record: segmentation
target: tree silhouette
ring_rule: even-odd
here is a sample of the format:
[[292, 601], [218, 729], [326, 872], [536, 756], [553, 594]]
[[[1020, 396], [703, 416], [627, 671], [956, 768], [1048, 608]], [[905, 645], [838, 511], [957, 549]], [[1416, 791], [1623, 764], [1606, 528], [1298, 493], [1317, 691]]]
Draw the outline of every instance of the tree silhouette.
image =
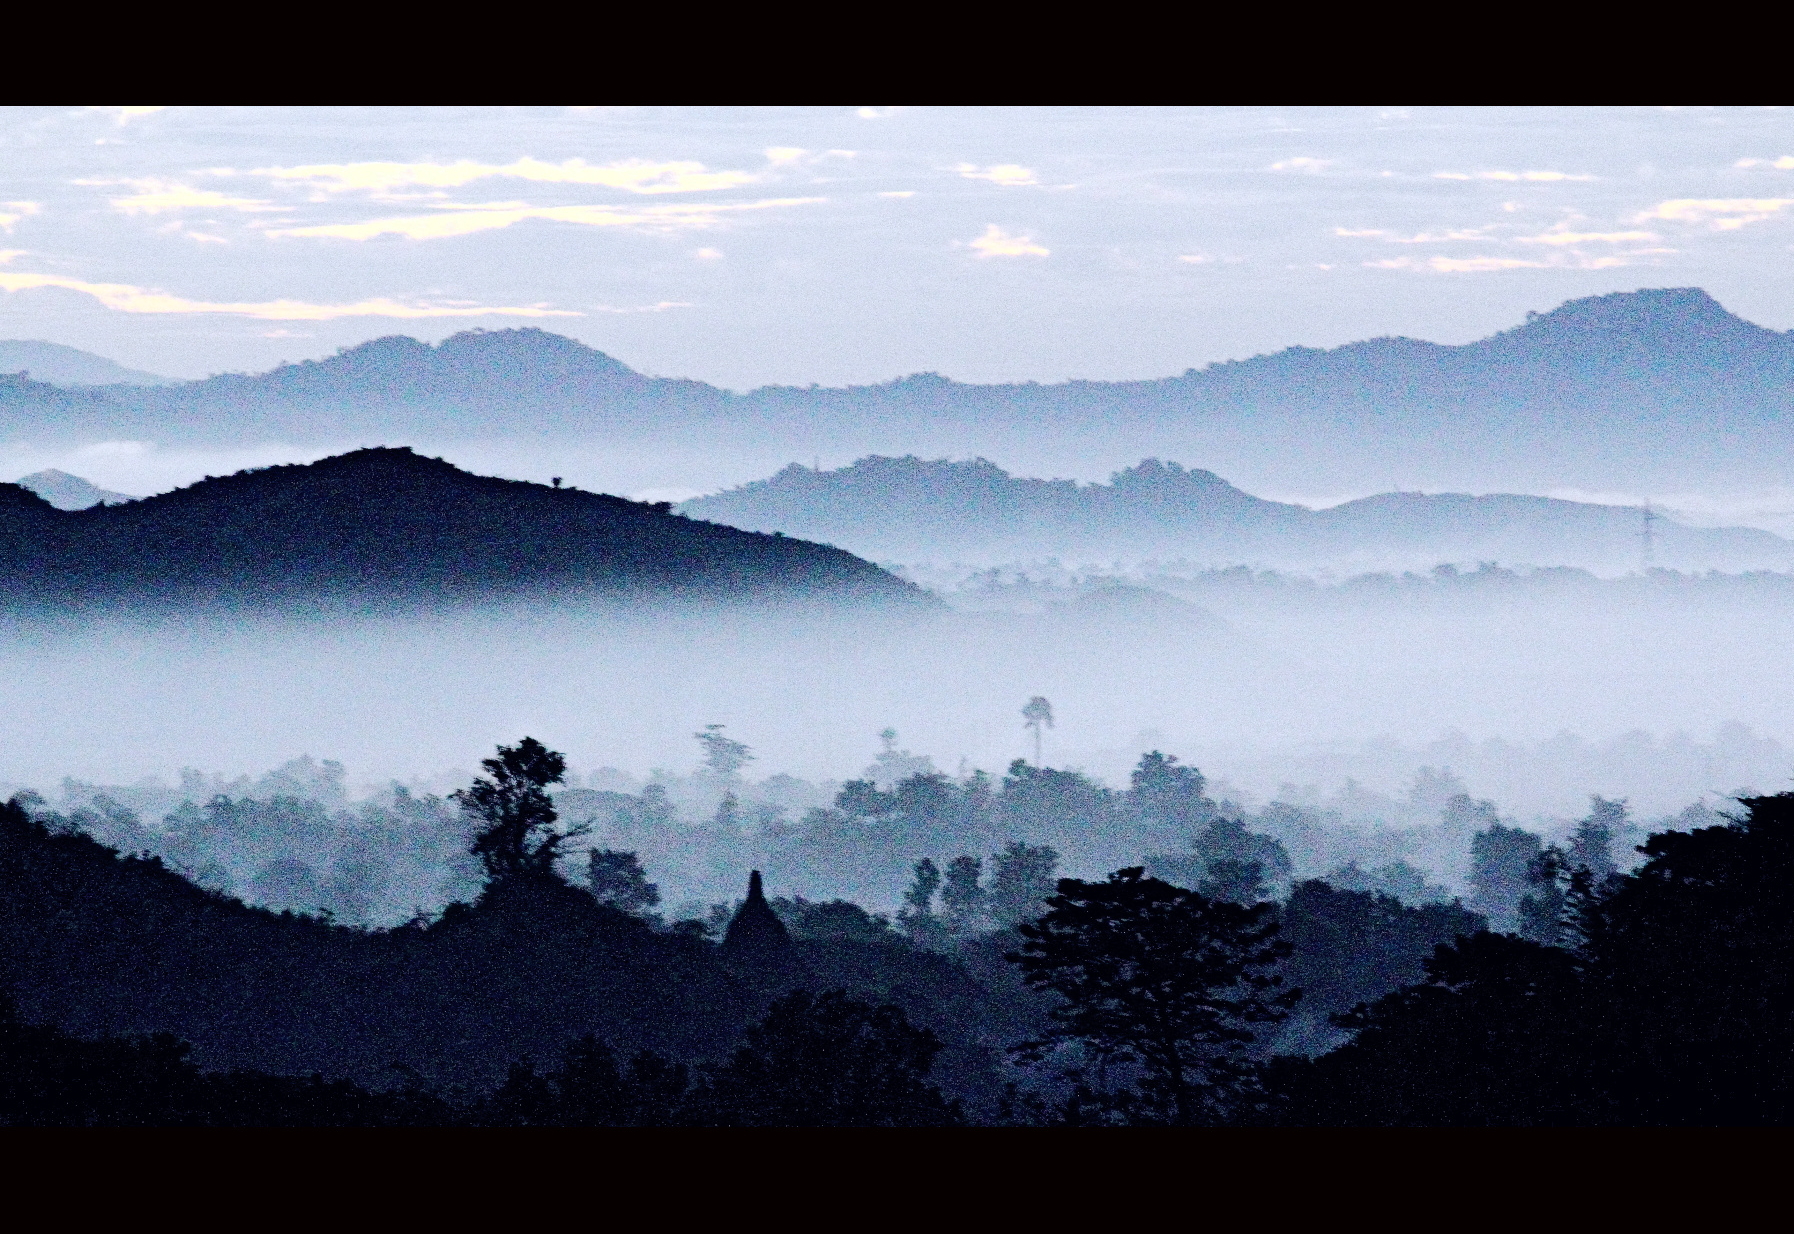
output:
[[749, 746], [723, 735], [724, 724], [706, 725], [704, 731], [694, 734], [704, 749], [704, 765], [707, 772], [719, 782], [730, 783], [737, 779], [742, 768], [754, 758]]
[[1019, 842], [1009, 842], [1002, 853], [993, 855], [991, 860], [992, 876], [986, 898], [987, 911], [998, 928], [1009, 928], [1039, 916], [1047, 899], [1055, 889], [1055, 876], [1060, 854], [1049, 846], [1032, 846]]
[[662, 901], [658, 886], [649, 882], [635, 852], [608, 850], [591, 850], [588, 859], [588, 884], [595, 898], [624, 912], [639, 915], [651, 912]]
[[705, 1089], [697, 1098], [698, 1121], [713, 1125], [754, 1126], [940, 1126], [960, 1121], [957, 1113], [926, 1078], [942, 1045], [931, 1031], [912, 1027], [899, 1007], [869, 1005], [834, 989], [818, 995], [799, 990], [774, 1003], [763, 1021], [748, 1030], [746, 1038], [727, 1063], [711, 1071]]
[[1053, 713], [1050, 702], [1043, 696], [1033, 696], [1023, 708], [1024, 726], [1032, 732], [1035, 746], [1035, 765], [1040, 766], [1043, 760], [1043, 730], [1054, 726]]
[[555, 865], [565, 841], [590, 832], [585, 824], [563, 832], [556, 828], [557, 814], [545, 787], [564, 779], [566, 760], [562, 754], [549, 750], [534, 738], [526, 737], [516, 746], [499, 746], [497, 756], [481, 761], [490, 778], [476, 778], [470, 786], [452, 795], [480, 826], [468, 850], [483, 863], [489, 888], [515, 879], [556, 878]]
[[941, 916], [948, 933], [959, 935], [970, 932], [984, 912], [986, 892], [981, 883], [983, 864], [981, 859], [962, 854], [948, 863], [941, 889]]
[[1101, 883], [1064, 878], [1041, 920], [1018, 927], [1025, 943], [1007, 958], [1020, 967], [1026, 984], [1058, 993], [1065, 1001], [1050, 1013], [1054, 1028], [1044, 1038], [1013, 1047], [1022, 1058], [1038, 1061], [1055, 1045], [1074, 1041], [1104, 1070], [1133, 1065], [1140, 1077], [1132, 1092], [1115, 1094], [1115, 1106], [1134, 1121], [1190, 1125], [1221, 1121], [1233, 1115], [1252, 1090], [1253, 1067], [1245, 1051], [1256, 1039], [1255, 1026], [1280, 1021], [1300, 994], [1277, 991], [1282, 979], [1272, 971], [1291, 949], [1279, 939], [1274, 904], [1246, 906], [1220, 901], [1146, 877], [1140, 867], [1118, 870]]
[[904, 894], [904, 907], [897, 915], [898, 922], [913, 941], [922, 946], [938, 947], [945, 940], [945, 930], [934, 909], [934, 900], [942, 882], [940, 871], [931, 859], [925, 858], [914, 866], [914, 879]]

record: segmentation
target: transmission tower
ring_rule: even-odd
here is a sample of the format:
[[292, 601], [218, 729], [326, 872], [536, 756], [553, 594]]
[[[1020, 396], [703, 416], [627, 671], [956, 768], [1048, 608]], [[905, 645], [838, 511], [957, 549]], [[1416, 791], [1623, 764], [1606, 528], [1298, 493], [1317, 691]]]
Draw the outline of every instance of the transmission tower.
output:
[[1641, 572], [1647, 572], [1652, 568], [1654, 543], [1656, 534], [1654, 524], [1661, 519], [1654, 510], [1651, 503], [1647, 500], [1642, 508], [1642, 528], [1640, 533], [1641, 549]]

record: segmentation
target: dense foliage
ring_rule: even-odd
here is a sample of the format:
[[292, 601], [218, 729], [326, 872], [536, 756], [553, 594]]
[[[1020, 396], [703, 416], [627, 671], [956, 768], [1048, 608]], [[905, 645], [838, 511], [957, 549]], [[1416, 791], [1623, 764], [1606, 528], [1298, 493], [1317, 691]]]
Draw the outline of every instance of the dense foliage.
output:
[[[576, 835], [547, 790], [565, 772], [562, 756], [527, 738], [485, 762], [486, 775], [458, 795], [463, 853], [479, 864], [470, 899], [385, 930], [252, 906], [199, 885], [154, 855], [121, 855], [73, 819], [21, 797], [0, 806], [0, 962], [12, 997], [0, 1011], [0, 1123], [70, 1125], [947, 1125], [956, 1123], [1477, 1125], [1782, 1123], [1789, 1118], [1794, 794], [1746, 798], [1739, 818], [1648, 839], [1636, 870], [1621, 871], [1613, 837], [1629, 827], [1622, 803], [1600, 800], [1560, 844], [1505, 826], [1467, 798], [1449, 798], [1445, 823], [1462, 825], [1478, 900], [1513, 917], [1503, 933], [1399, 863], [1290, 882], [1281, 846], [1208, 797], [1202, 776], [1159, 753], [1145, 757], [1125, 793], [1018, 762], [1000, 788], [914, 769], [883, 789], [875, 777], [840, 789], [835, 816], [898, 827], [911, 847], [966, 838], [934, 819], [1133, 818], [1135, 843], [1182, 835], [1193, 888], [1125, 866], [1103, 879], [1056, 878], [1056, 849], [1009, 838], [990, 856], [919, 857], [895, 919], [848, 900], [761, 895], [758, 872], [740, 909], [664, 921], [657, 887], [633, 850], [563, 850]], [[280, 774], [324, 792], [341, 779], [328, 768], [296, 767]], [[710, 731], [721, 773], [738, 774], [747, 754]], [[316, 816], [279, 797], [282, 818], [301, 827]], [[195, 817], [224, 818], [237, 808], [227, 796]]]

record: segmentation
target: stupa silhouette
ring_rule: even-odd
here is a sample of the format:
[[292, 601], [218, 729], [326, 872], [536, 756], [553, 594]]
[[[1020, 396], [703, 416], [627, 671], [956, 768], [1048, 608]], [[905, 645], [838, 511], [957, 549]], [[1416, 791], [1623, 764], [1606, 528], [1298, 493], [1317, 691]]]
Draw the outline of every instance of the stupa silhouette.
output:
[[730, 922], [721, 945], [722, 951], [736, 957], [752, 959], [773, 959], [785, 956], [792, 949], [789, 933], [764, 896], [761, 873], [755, 869], [750, 875], [747, 897]]

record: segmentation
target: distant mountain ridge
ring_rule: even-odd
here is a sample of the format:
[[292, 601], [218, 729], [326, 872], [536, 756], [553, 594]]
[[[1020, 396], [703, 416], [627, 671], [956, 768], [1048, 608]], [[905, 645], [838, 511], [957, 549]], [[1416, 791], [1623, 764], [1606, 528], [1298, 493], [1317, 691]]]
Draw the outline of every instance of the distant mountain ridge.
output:
[[1322, 487], [1616, 488], [1640, 492], [1699, 479], [1784, 484], [1780, 460], [1794, 444], [1794, 335], [1745, 322], [1698, 288], [1661, 288], [1574, 299], [1494, 335], [1461, 346], [1383, 337], [1325, 350], [1301, 346], [1153, 380], [974, 385], [926, 372], [875, 385], [832, 388], [773, 386], [738, 394], [696, 381], [647, 376], [584, 344], [533, 328], [459, 333], [434, 346], [400, 336], [373, 340], [324, 359], [161, 387], [68, 389], [33, 379], [0, 376], [0, 431], [13, 439], [341, 442], [376, 434], [437, 442], [502, 437], [640, 444], [702, 440], [726, 451], [843, 453], [1001, 455], [1023, 442], [1075, 459], [1124, 441], [1132, 453], [1199, 457], [1238, 476], [1297, 476]]
[[121, 504], [137, 500], [136, 497], [100, 488], [83, 478], [55, 469], [45, 469], [20, 478], [15, 483], [33, 492], [60, 510], [81, 510], [100, 504]]
[[15, 613], [126, 605], [132, 608], [306, 610], [320, 604], [377, 612], [509, 600], [684, 598], [712, 600], [827, 600], [929, 604], [920, 591], [845, 551], [775, 535], [762, 535], [685, 518], [658, 504], [474, 475], [402, 448], [370, 448], [312, 463], [245, 471], [125, 505], [63, 511], [21, 486], [0, 484], [0, 571], [10, 581], [0, 608]]
[[[1254, 497], [1208, 471], [1150, 459], [1114, 474], [1106, 485], [1017, 477], [985, 459], [956, 461], [871, 456], [834, 471], [820, 471], [793, 464], [767, 479], [681, 504], [687, 514], [754, 530], [773, 531], [834, 543], [879, 560], [998, 564], [1055, 557], [1083, 561], [1184, 561], [1221, 566], [1252, 564], [1280, 567], [1423, 568], [1444, 562], [1495, 562], [1626, 570], [1642, 564], [1645, 509], [1515, 495], [1389, 493], [1319, 509]], [[1794, 568], [1794, 543], [1755, 528], [1692, 528], [1652, 512], [1651, 563], [1690, 569]]]
[[63, 386], [150, 385], [167, 383], [171, 379], [155, 374], [128, 368], [104, 357], [72, 347], [40, 340], [0, 340], [0, 373], [13, 374], [25, 372], [40, 382]]

